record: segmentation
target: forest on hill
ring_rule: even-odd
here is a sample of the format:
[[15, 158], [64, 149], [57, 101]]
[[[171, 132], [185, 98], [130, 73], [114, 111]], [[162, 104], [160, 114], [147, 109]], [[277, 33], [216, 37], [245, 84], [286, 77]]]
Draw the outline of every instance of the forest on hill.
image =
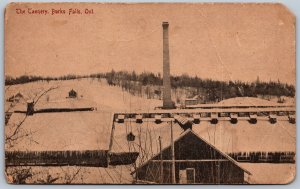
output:
[[[270, 81], [268, 82], [260, 81], [258, 77], [257, 80], [252, 82], [232, 81], [220, 81], [209, 79], [203, 79], [197, 76], [193, 77], [186, 74], [183, 74], [179, 76], [171, 76], [172, 93], [178, 94], [178, 92], [185, 93], [187, 98], [197, 95], [205, 96], [205, 102], [213, 102], [235, 97], [239, 97], [246, 96], [250, 97], [267, 96], [275, 96], [279, 98], [280, 96], [295, 97], [295, 86], [288, 84], [282, 83], [279, 81]], [[148, 98], [155, 98], [160, 99], [162, 91], [162, 77], [160, 73], [155, 74], [150, 72], [145, 72], [138, 74], [136, 72], [118, 71], [111, 70], [110, 72], [79, 76], [80, 75], [69, 75], [58, 77], [25, 76], [22, 76], [15, 78], [7, 76], [5, 79], [5, 85], [9, 85], [20, 84], [37, 81], [67, 80], [86, 78], [99, 79], [106, 79], [108, 84], [112, 86], [118, 86], [134, 95], [145, 96]], [[176, 94], [176, 101], [179, 101], [178, 96], [181, 96]]]

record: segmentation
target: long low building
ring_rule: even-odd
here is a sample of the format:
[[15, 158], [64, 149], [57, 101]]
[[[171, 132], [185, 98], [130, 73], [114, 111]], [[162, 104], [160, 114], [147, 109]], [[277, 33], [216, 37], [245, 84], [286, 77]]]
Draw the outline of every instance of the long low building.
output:
[[[275, 123], [270, 122], [268, 116], [264, 119], [258, 119], [254, 125], [247, 120], [240, 119], [236, 124], [231, 123], [229, 119], [219, 119], [216, 125], [209, 120], [202, 121], [198, 124], [193, 124], [192, 129], [193, 131], [219, 149], [228, 154], [237, 154], [241, 153], [241, 156], [253, 152], [280, 152], [284, 153], [295, 152], [296, 148], [296, 124], [290, 123], [287, 117], [277, 119]], [[115, 125], [112, 149], [114, 151], [126, 151], [143, 149], [141, 153], [145, 153], [145, 156], [151, 156], [158, 152], [158, 137], [162, 137], [163, 145], [169, 145], [171, 141], [170, 137], [171, 135], [170, 120], [159, 123], [145, 119], [143, 123], [137, 123], [133, 121], [124, 121], [124, 123], [120, 123], [116, 122]], [[175, 138], [179, 137], [184, 130], [181, 126], [174, 121], [173, 126], [173, 133]], [[131, 134], [135, 136], [135, 140], [131, 142], [127, 142], [126, 134]]]
[[[169, 114], [158, 112], [149, 112], [144, 114], [120, 113], [115, 114], [112, 130], [111, 147], [110, 152], [120, 152], [124, 151], [131, 152], [135, 151], [140, 153], [135, 165], [140, 171], [144, 172], [143, 165], [149, 162], [161, 152], [159, 141], [159, 137], [163, 148], [167, 147], [171, 145], [171, 133], [173, 133], [174, 140], [181, 137], [186, 129], [191, 129], [193, 133], [205, 140], [208, 144], [213, 146], [221, 152], [228, 155], [232, 158], [242, 167], [249, 167], [249, 163], [259, 163], [265, 167], [270, 171], [281, 171], [276, 169], [277, 165], [282, 164], [289, 169], [293, 169], [295, 161], [296, 147], [296, 136], [295, 111], [291, 108], [273, 108], [269, 107], [247, 112], [245, 108], [229, 109], [225, 112], [217, 109], [213, 111], [200, 109], [201, 113], [197, 113], [197, 109], [189, 110], [174, 110]], [[264, 183], [260, 178], [262, 175], [259, 166], [254, 166], [248, 179], [244, 180], [254, 183]], [[287, 183], [292, 177], [288, 174], [282, 173], [280, 178], [277, 183]], [[191, 123], [191, 126], [182, 126], [187, 123]], [[136, 179], [142, 179], [137, 176]], [[179, 115], [182, 119], [177, 118]], [[236, 112], [233, 116], [232, 112]]]

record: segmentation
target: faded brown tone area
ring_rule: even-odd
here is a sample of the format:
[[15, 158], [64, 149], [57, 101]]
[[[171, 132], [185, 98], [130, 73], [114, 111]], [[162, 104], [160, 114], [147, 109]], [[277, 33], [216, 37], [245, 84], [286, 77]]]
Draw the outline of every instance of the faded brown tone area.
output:
[[[295, 85], [295, 17], [281, 4], [232, 4], [216, 3], [194, 4], [153, 4], [59, 3], [12, 3], [6, 7], [5, 22], [5, 76], [38, 75], [43, 77], [35, 81], [29, 77], [19, 78], [6, 77], [5, 96], [5, 172], [8, 183], [21, 184], [184, 184], [285, 184], [295, 179], [296, 167], [296, 129], [295, 88], [284, 83]], [[89, 77], [54, 77], [68, 74], [89, 75]], [[111, 69], [133, 71], [131, 75], [124, 75]], [[43, 14], [29, 14], [28, 9], [39, 11]], [[211, 80], [192, 80], [193, 76]], [[111, 71], [105, 75], [90, 74]], [[169, 75], [184, 75], [175, 79]], [[153, 74], [136, 74], [147, 71]], [[89, 9], [89, 15], [83, 12]], [[53, 16], [52, 9], [56, 12]], [[70, 8], [73, 12], [69, 15]]]
[[[64, 3], [54, 4], [23, 4], [13, 3], [6, 8], [5, 45], [5, 71], [6, 75], [19, 76], [25, 74], [54, 76], [69, 74], [85, 74], [109, 71], [113, 68], [117, 70], [127, 70], [161, 72], [162, 46], [161, 36], [162, 32], [160, 26], [162, 21], [168, 21], [170, 25], [170, 50], [171, 74], [175, 75], [185, 73], [202, 77], [223, 80], [232, 80], [253, 81], [258, 77], [264, 81], [275, 80], [295, 84], [295, 17], [283, 6], [279, 4], [145, 4], [93, 4], [89, 3], [81, 4], [77, 3], [69, 4]], [[52, 9], [86, 8], [95, 10], [93, 15], [17, 15], [15, 8], [30, 8], [36, 9], [47, 8]]]

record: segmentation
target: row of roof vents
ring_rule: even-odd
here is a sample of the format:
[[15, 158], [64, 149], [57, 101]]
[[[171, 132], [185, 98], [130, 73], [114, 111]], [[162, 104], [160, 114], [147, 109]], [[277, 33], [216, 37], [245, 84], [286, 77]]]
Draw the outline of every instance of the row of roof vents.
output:
[[[161, 114], [155, 114], [154, 117], [150, 117], [151, 118], [154, 118], [154, 123], [158, 124], [162, 123], [164, 118], [172, 118], [176, 121], [182, 122], [191, 121], [195, 124], [199, 124], [201, 119], [203, 120], [200, 114], [192, 114], [191, 118], [175, 114], [174, 116], [164, 116]], [[134, 116], [125, 117], [125, 114], [118, 114], [116, 120], [119, 123], [124, 123], [125, 119], [131, 119], [129, 118], [135, 119], [135, 122], [140, 124], [143, 123], [143, 119], [145, 119], [150, 118], [149, 117], [145, 117], [141, 114], [138, 114]], [[209, 117], [203, 117], [206, 118], [211, 118], [207, 120], [213, 124], [217, 124], [219, 120], [219, 116], [218, 113], [211, 113]], [[234, 113], [232, 113], [228, 116], [230, 117], [230, 122], [233, 124], [237, 124], [239, 118], [238, 114]], [[249, 114], [248, 119], [249, 123], [254, 124], [258, 123], [257, 122], [257, 114]], [[271, 114], [267, 116], [271, 124], [275, 124], [277, 121], [277, 115], [275, 114]], [[297, 123], [296, 122], [296, 119], [294, 114], [290, 114], [289, 116], [288, 114], [288, 121], [293, 124]]]

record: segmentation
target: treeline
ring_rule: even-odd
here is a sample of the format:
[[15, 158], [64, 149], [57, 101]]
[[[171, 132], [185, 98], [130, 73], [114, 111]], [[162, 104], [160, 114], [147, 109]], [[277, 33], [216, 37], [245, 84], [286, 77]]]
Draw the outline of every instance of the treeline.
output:
[[[267, 96], [267, 95], [274, 96], [284, 96], [295, 97], [295, 87], [292, 85], [282, 83], [278, 80], [277, 82], [271, 81], [267, 82], [263, 82], [258, 79], [253, 82], [231, 81], [218, 81], [210, 79], [202, 79], [196, 76], [194, 77], [189, 76], [186, 74], [179, 76], [171, 76], [171, 85], [173, 89], [184, 88], [192, 88], [196, 90], [190, 95], [196, 95], [200, 93], [207, 97], [206, 101], [216, 101], [225, 99], [229, 98], [245, 96], [253, 97], [257, 97], [258, 95]], [[104, 77], [106, 78], [109, 85], [116, 85], [120, 86], [126, 90], [130, 92], [136, 88], [137, 90], [141, 90], [141, 86], [161, 86], [163, 82], [160, 73], [156, 74], [149, 72], [144, 72], [140, 74], [133, 72], [122, 71], [116, 72], [113, 70], [110, 72], [106, 73]], [[159, 93], [156, 89], [154, 93]]]
[[72, 74], [58, 77], [49, 77], [35, 76], [31, 76], [25, 75], [18, 77], [15, 78], [10, 76], [6, 76], [5, 79], [5, 85], [12, 85], [21, 84], [38, 81], [45, 81], [62, 80], [70, 80], [83, 78], [87, 78], [90, 76], [86, 75], [81, 76], [75, 75], [70, 75]]
[[[233, 81], [218, 81], [210, 79], [202, 79], [196, 76], [192, 77], [186, 74], [178, 76], [171, 76], [171, 82], [172, 90], [183, 89], [188, 89], [190, 93], [187, 94], [190, 96], [202, 94], [201, 95], [206, 97], [206, 101], [217, 101], [229, 98], [242, 96], [257, 97], [258, 95], [267, 96], [282, 96], [295, 97], [295, 87], [292, 85], [281, 83], [279, 80], [275, 82], [274, 81], [264, 82], [259, 80], [259, 78], [255, 81], [251, 82]], [[161, 95], [163, 81], [160, 73], [155, 74], [150, 72], [144, 72], [139, 74], [135, 72], [121, 71], [115, 71], [113, 70], [106, 73], [100, 73], [82, 76], [74, 75], [69, 75], [58, 77], [25, 76], [21, 76], [16, 78], [10, 77], [5, 77], [5, 85], [9, 85], [20, 84], [37, 81], [67, 80], [86, 78], [91, 78], [106, 79], [109, 85], [119, 86], [124, 90], [129, 92], [132, 94], [142, 96], [146, 94], [148, 98], [153, 98]]]
[[133, 70], [133, 72], [121, 71], [115, 72], [113, 69], [112, 71], [107, 73], [104, 75], [109, 85], [119, 85], [123, 82], [121, 81], [129, 81], [138, 82], [144, 86], [149, 85], [162, 85], [162, 78], [160, 74], [161, 73], [156, 74], [149, 72], [144, 72], [140, 74], [136, 74]]

